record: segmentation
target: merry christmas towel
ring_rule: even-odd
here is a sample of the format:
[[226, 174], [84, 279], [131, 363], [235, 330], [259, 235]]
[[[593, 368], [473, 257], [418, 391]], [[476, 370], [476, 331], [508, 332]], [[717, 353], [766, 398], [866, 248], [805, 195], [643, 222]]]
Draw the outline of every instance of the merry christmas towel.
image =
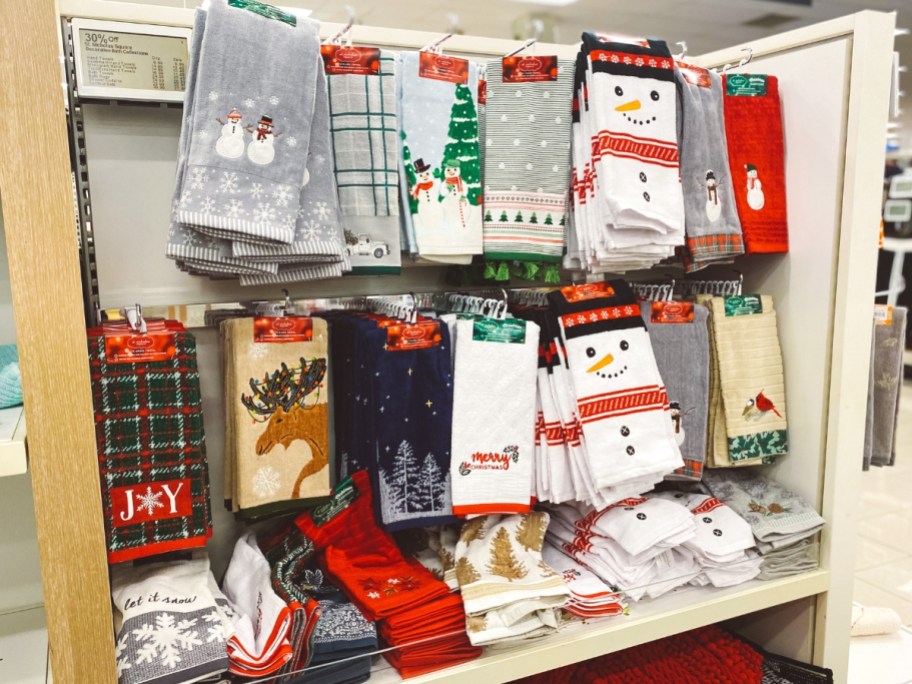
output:
[[470, 61], [465, 85], [419, 76], [419, 52], [399, 52], [397, 69], [399, 82], [401, 155], [408, 208], [403, 218], [409, 231], [414, 233], [419, 254], [425, 256], [482, 254], [481, 201], [482, 190], [479, 151], [477, 109], [475, 101], [478, 81], [477, 66]]
[[[100, 329], [88, 330], [88, 344], [101, 487], [109, 562], [115, 563], [171, 551], [204, 546], [211, 535], [209, 484], [195, 338], [178, 323], [170, 322], [180, 330], [174, 330], [174, 355], [167, 360], [138, 363], [118, 363], [108, 359], [105, 336]], [[124, 325], [124, 335], [130, 330]]]
[[521, 82], [512, 82], [504, 74], [504, 63], [512, 58], [491, 60], [486, 67], [486, 90], [484, 187], [484, 252], [489, 259], [560, 262], [564, 249], [565, 215], [568, 200], [571, 99], [574, 73], [574, 60], [557, 59], [553, 80]]
[[[298, 508], [330, 494], [329, 410], [328, 397], [328, 337], [326, 321], [319, 319], [260, 319], [242, 318], [222, 321], [227, 380], [232, 384], [226, 424], [229, 429], [227, 458], [233, 462], [233, 509], [251, 517], [290, 508]], [[311, 339], [291, 342], [263, 337], [266, 326], [289, 325], [299, 322]]]
[[215, 582], [211, 575], [208, 558], [203, 556], [189, 561], [172, 561], [138, 566], [120, 565], [112, 567], [111, 590], [115, 613], [116, 665], [119, 684], [176, 684], [214, 676], [228, 669], [226, 644], [233, 631], [232, 621], [218, 606], [208, 585]]
[[738, 211], [747, 253], [788, 252], [788, 231], [783, 127], [777, 76], [762, 74], [725, 74], [723, 78], [725, 131]]

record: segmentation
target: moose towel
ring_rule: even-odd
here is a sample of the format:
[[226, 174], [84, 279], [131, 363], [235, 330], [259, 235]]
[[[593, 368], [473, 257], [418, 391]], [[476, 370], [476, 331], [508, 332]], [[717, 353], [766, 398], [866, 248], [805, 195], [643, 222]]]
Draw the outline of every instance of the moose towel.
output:
[[[228, 443], [233, 451], [226, 456], [233, 461], [233, 509], [252, 517], [287, 508], [298, 508], [330, 494], [329, 411], [328, 396], [328, 336], [326, 322], [321, 319], [271, 318], [254, 319], [244, 318], [222, 321], [227, 381], [231, 382], [227, 417]], [[268, 328], [296, 324], [303, 328], [301, 335], [310, 339], [288, 342], [279, 338], [269, 342]]]

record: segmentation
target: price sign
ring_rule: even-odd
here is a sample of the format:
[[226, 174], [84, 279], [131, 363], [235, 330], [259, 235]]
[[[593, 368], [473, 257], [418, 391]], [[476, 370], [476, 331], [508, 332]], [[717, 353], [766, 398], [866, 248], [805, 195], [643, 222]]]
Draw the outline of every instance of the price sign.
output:
[[190, 29], [91, 20], [74, 18], [72, 25], [77, 83], [80, 97], [90, 97], [161, 101], [183, 101], [186, 83]]

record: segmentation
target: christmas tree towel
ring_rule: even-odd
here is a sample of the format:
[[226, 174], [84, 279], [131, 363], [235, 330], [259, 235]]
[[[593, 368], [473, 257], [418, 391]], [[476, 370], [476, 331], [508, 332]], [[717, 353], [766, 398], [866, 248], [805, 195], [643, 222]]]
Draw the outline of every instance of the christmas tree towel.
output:
[[115, 614], [116, 650], [116, 666], [119, 684], [176, 684], [214, 676], [228, 669], [226, 645], [233, 632], [232, 621], [218, 606], [208, 586], [213, 581], [207, 557], [203, 556], [189, 561], [172, 561], [139, 566], [119, 565], [112, 568], [111, 591]]
[[88, 330], [88, 344], [101, 488], [109, 562], [115, 563], [171, 551], [204, 546], [211, 535], [211, 520], [208, 472], [195, 338], [176, 322], [170, 322], [174, 327], [174, 355], [167, 360], [138, 363], [118, 363], [108, 359], [105, 334], [99, 329]]
[[489, 259], [560, 262], [564, 249], [565, 215], [568, 199], [571, 98], [574, 73], [574, 60], [557, 59], [555, 80], [512, 82], [504, 78], [503, 59], [489, 61], [486, 67], [486, 90], [484, 188], [484, 252]]
[[481, 201], [482, 195], [476, 100], [478, 77], [476, 64], [469, 62], [466, 83], [457, 83], [424, 77], [419, 74], [419, 52], [399, 52], [397, 69], [399, 81], [401, 155], [408, 209], [403, 217], [409, 231], [415, 234], [418, 253], [423, 256], [469, 255], [482, 253]]

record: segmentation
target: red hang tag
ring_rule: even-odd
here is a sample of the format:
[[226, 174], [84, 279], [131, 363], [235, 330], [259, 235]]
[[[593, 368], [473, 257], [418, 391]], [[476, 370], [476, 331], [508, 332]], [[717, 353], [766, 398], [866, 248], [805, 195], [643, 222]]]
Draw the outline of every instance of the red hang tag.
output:
[[623, 43], [645, 47], [649, 47], [649, 43], [646, 39], [639, 37], [634, 37], [621, 34], [595, 33], [594, 35], [599, 41], [609, 43]]
[[477, 98], [477, 103], [480, 105], [486, 105], [487, 81], [481, 78], [478, 83]]
[[432, 79], [459, 84], [466, 84], [468, 79], [469, 61], [465, 59], [429, 52], [421, 52], [419, 56], [419, 77]]
[[502, 61], [503, 81], [517, 83], [522, 82], [555, 81], [558, 75], [557, 56], [533, 56], [520, 56], [504, 57]]
[[355, 47], [339, 45], [321, 45], [321, 55], [323, 59], [325, 73], [331, 75], [378, 75], [380, 71], [380, 48], [362, 47]]
[[651, 322], [659, 324], [672, 323], [689, 323], [693, 322], [694, 316], [694, 302], [667, 301], [661, 301], [657, 302], [652, 302]]
[[605, 297], [611, 297], [615, 295], [613, 288], [606, 282], [601, 282], [589, 283], [567, 286], [560, 289], [567, 302], [576, 302]]
[[700, 87], [707, 88], [711, 88], [711, 79], [708, 70], [703, 68], [676, 61], [675, 63], [684, 78], [689, 84]]
[[288, 316], [289, 317], [260, 317], [254, 319], [254, 333], [253, 338], [255, 343], [281, 343], [311, 341], [313, 337], [313, 322], [312, 318]]
[[439, 344], [441, 340], [440, 325], [439, 321], [427, 320], [413, 325], [404, 323], [395, 323], [386, 327], [387, 333], [386, 350], [391, 351], [413, 350], [429, 348]]
[[146, 321], [147, 333], [137, 333], [124, 322], [116, 322], [104, 323], [101, 327], [101, 331], [105, 338], [105, 355], [107, 363], [138, 363], [161, 362], [172, 358], [176, 355], [175, 332], [183, 330], [183, 326], [159, 319]]

